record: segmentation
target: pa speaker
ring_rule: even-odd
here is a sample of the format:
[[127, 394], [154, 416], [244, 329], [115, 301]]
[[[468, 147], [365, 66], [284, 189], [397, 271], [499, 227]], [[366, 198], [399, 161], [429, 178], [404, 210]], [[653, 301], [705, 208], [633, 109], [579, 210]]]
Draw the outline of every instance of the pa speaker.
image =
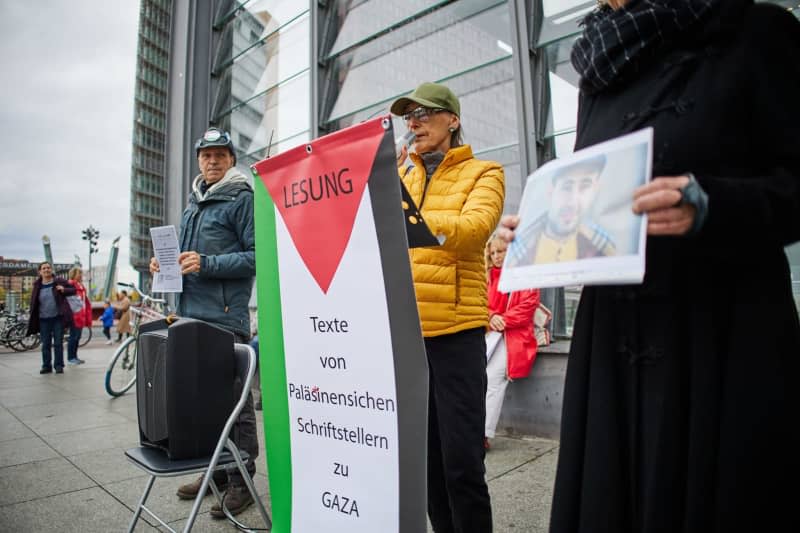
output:
[[164, 449], [172, 460], [204, 457], [212, 454], [224, 426], [235, 404], [234, 393], [235, 367], [233, 333], [203, 321], [183, 318], [167, 327], [156, 328], [139, 334], [137, 373], [137, 402], [141, 444]]

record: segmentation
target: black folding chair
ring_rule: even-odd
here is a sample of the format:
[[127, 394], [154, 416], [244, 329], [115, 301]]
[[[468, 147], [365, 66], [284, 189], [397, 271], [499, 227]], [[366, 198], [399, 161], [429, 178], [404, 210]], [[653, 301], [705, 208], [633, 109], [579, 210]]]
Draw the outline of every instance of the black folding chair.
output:
[[234, 348], [236, 372], [242, 383], [242, 393], [226, 422], [212, 456], [196, 459], [170, 460], [165, 451], [156, 448], [140, 446], [126, 451], [125, 455], [136, 466], [150, 475], [127, 532], [133, 532], [143, 510], [171, 532], [177, 533], [144, 504], [157, 477], [175, 477], [187, 474], [205, 472], [201, 486], [183, 531], [189, 533], [194, 523], [209, 485], [222, 508], [222, 496], [213, 479], [213, 471], [225, 469], [229, 465], [235, 463], [262, 516], [267, 528], [271, 529], [271, 520], [263, 503], [257, 494], [252, 480], [244, 465], [249, 456], [246, 451], [240, 451], [229, 436], [234, 424], [245, 404], [256, 367], [256, 354], [250, 345], [235, 343]]

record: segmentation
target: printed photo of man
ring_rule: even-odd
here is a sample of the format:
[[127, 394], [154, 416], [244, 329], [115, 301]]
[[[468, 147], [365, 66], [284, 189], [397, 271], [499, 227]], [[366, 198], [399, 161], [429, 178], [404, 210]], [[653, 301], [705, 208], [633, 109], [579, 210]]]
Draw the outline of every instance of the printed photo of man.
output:
[[606, 164], [606, 155], [600, 154], [554, 171], [550, 179], [547, 195], [547, 211], [521, 231], [510, 248], [507, 266], [519, 266], [570, 261], [586, 258], [611, 256], [615, 254], [616, 247], [608, 232], [588, 219], [599, 187], [600, 177]]

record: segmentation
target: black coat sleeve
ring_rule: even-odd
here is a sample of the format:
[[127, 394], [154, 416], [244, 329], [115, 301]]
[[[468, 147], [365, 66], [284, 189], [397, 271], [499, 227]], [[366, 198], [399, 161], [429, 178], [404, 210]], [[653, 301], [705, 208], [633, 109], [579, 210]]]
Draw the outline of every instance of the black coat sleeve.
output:
[[757, 5], [752, 8], [752, 16], [747, 18], [741, 35], [743, 55], [747, 71], [752, 75], [752, 96], [749, 109], [735, 110], [754, 126], [750, 134], [753, 141], [751, 160], [757, 162], [753, 167], [763, 169], [763, 174], [747, 179], [738, 179], [706, 176], [698, 177], [709, 196], [709, 215], [701, 234], [709, 238], [784, 246], [800, 240], [800, 108], [797, 104], [800, 89], [800, 22], [785, 10], [773, 5]]

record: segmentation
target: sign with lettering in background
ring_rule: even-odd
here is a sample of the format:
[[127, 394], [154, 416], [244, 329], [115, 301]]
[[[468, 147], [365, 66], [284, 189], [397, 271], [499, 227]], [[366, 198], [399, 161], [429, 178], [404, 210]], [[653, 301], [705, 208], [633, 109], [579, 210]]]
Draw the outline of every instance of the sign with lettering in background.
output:
[[274, 532], [401, 532], [426, 531], [426, 492], [427, 368], [407, 250], [408, 244], [390, 118], [382, 116], [321, 138], [255, 164], [257, 281], [262, 402]]

